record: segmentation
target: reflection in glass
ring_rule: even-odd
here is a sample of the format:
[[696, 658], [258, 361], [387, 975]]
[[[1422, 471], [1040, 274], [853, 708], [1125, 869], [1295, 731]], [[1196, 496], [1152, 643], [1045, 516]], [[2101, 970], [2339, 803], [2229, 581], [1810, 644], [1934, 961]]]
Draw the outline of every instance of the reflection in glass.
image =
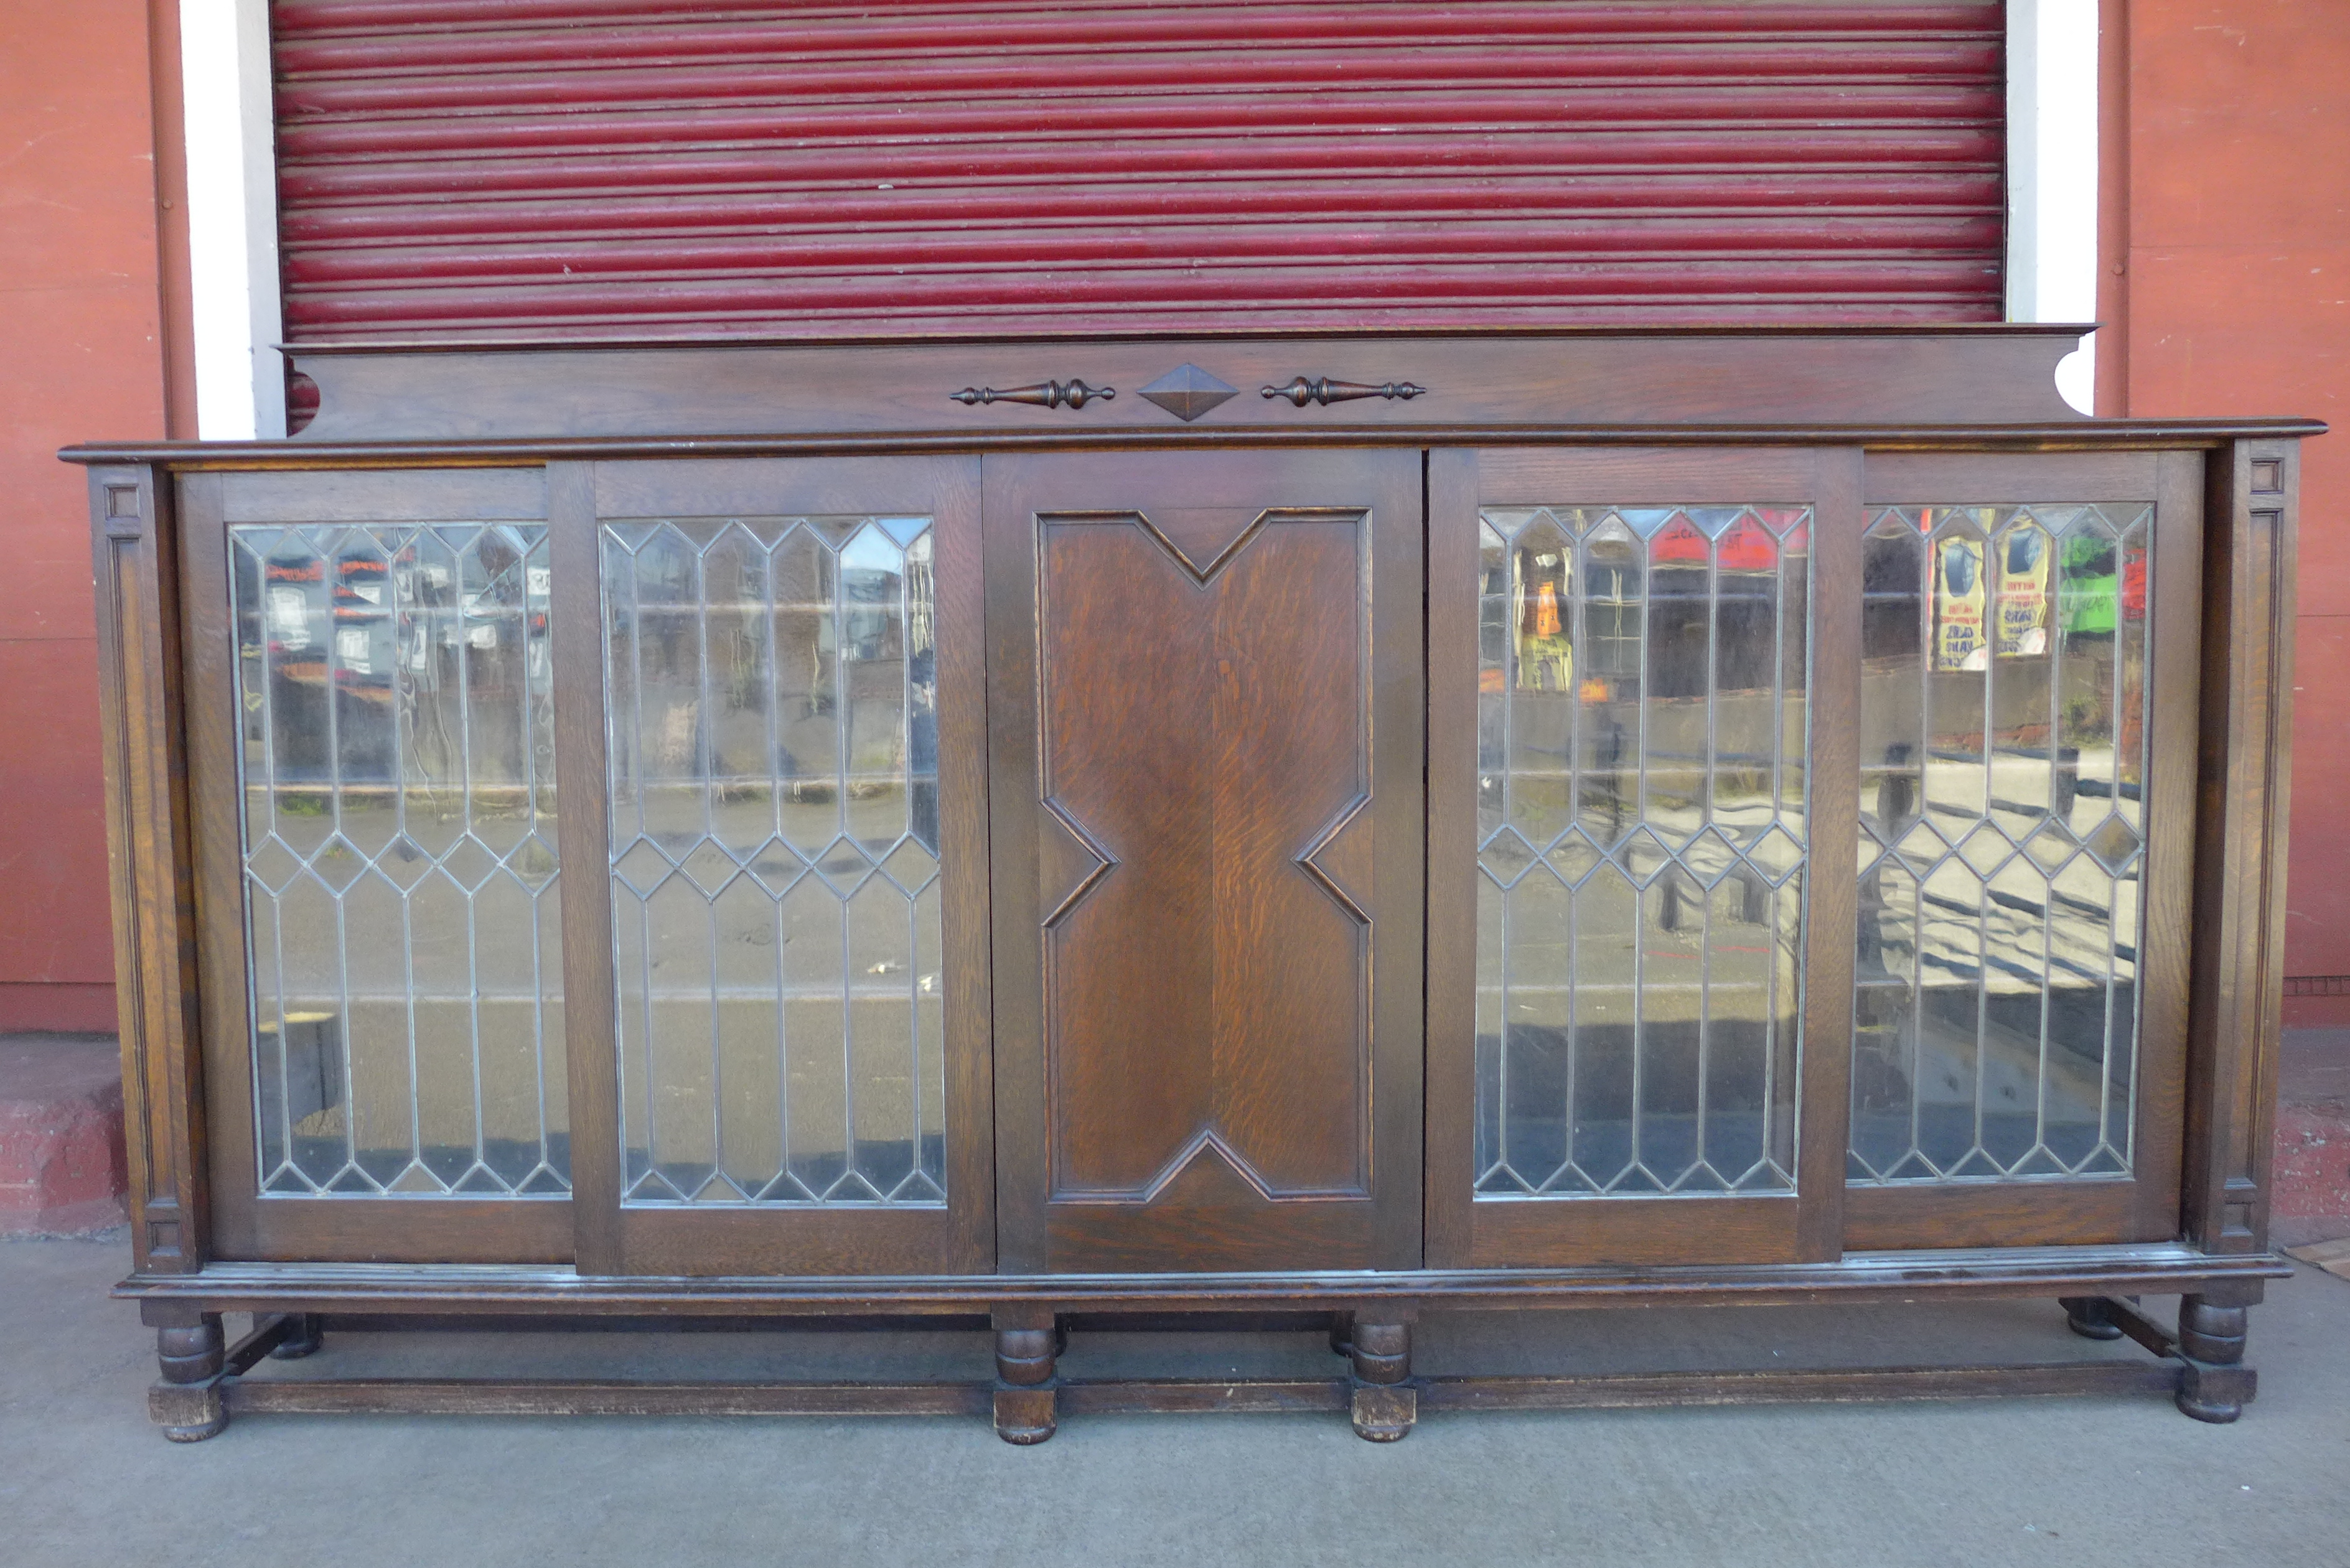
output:
[[1783, 1190], [1792, 1188], [1804, 820], [1807, 507], [1484, 508], [1482, 540], [1477, 976], [1477, 1191], [1482, 1199]]
[[945, 1201], [942, 941], [939, 881], [933, 543], [929, 518], [856, 517], [611, 523], [603, 530], [612, 853], [625, 1198], [629, 1202], [937, 1204]]
[[273, 1195], [563, 1196], [568, 1175], [547, 606], [550, 576], [543, 524], [231, 527], [229, 531], [242, 734], [242, 821], [261, 1183]]
[[1877, 515], [1865, 542], [1860, 878], [1850, 1179], [1866, 1183], [2126, 1174], [2130, 1168], [2145, 790], [2146, 618], [2150, 506], [1891, 507]]

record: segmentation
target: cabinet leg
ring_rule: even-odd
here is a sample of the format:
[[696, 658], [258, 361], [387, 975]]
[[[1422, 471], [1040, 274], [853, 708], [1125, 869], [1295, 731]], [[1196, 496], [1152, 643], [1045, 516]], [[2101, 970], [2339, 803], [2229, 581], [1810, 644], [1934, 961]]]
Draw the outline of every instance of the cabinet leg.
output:
[[1408, 1436], [1417, 1419], [1417, 1390], [1410, 1379], [1410, 1330], [1409, 1324], [1367, 1323], [1357, 1319], [1351, 1327], [1349, 1352], [1353, 1373], [1351, 1413], [1357, 1435], [1369, 1441], [1392, 1442]]
[[150, 1391], [150, 1413], [169, 1440], [192, 1443], [214, 1436], [225, 1427], [227, 1417], [216, 1382], [224, 1366], [224, 1342], [220, 1315], [206, 1313], [192, 1326], [166, 1326], [158, 1330], [161, 1380]]
[[2187, 1364], [2176, 1400], [2178, 1409], [2193, 1418], [2219, 1425], [2237, 1420], [2254, 1391], [2254, 1373], [2241, 1365], [2245, 1348], [2248, 1309], [2241, 1305], [2220, 1305], [2192, 1294], [2182, 1297], [2179, 1318], [2178, 1350]]
[[1006, 1442], [1025, 1446], [1044, 1442], [1056, 1431], [1055, 1402], [1057, 1354], [1062, 1345], [1056, 1326], [998, 1328], [995, 1334], [997, 1377], [993, 1396], [993, 1418], [996, 1434]]
[[2122, 1337], [2123, 1330], [2116, 1319], [2110, 1303], [2104, 1297], [2071, 1297], [2059, 1299], [2059, 1304], [2066, 1311], [2068, 1325], [2074, 1333], [2085, 1338], [2100, 1341], [2111, 1341]]
[[323, 1342], [323, 1317], [317, 1314], [286, 1314], [287, 1324], [286, 1335], [268, 1352], [272, 1359], [290, 1360], [307, 1357], [321, 1348]]

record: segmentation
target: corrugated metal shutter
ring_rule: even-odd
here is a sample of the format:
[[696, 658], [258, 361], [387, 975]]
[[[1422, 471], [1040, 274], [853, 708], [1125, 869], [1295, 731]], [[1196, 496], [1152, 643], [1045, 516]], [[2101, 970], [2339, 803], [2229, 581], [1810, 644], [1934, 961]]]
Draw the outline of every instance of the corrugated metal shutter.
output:
[[605, 0], [280, 0], [276, 12], [280, 202], [288, 333], [296, 340], [690, 337], [1516, 323], [1997, 320], [2002, 305], [2002, 16], [1998, 4], [1627, 0], [1430, 5], [1403, 0], [1017, 5], [924, 0], [858, 8]]

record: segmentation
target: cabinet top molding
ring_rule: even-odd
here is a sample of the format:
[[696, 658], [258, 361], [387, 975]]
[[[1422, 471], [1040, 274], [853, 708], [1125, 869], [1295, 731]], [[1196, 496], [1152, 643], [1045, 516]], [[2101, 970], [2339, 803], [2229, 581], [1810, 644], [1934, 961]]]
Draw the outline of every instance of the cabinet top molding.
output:
[[[2075, 349], [2086, 327], [2033, 325], [1915, 328], [1770, 328], [961, 340], [853, 344], [298, 347], [286, 350], [296, 369], [318, 384], [321, 411], [295, 442], [312, 445], [363, 441], [1051, 431], [1371, 431], [1439, 427], [1800, 424], [2087, 424], [2055, 390], [2056, 364]], [[1184, 421], [1150, 399], [1087, 400], [1079, 412], [1000, 400], [944, 403], [941, 388], [1020, 388], [1056, 380], [1096, 386], [1145, 387], [1186, 365], [1233, 389], [1308, 382], [1430, 388], [1419, 398], [1306, 400], [1232, 397]]]
[[[504, 463], [640, 457], [851, 454], [1096, 446], [1295, 446], [1707, 443], [2038, 450], [2210, 445], [2251, 436], [2314, 436], [2325, 427], [2305, 420], [2124, 421], [2085, 418], [2056, 395], [2054, 372], [2085, 327], [2010, 327], [1281, 336], [818, 345], [301, 348], [287, 352], [322, 390], [318, 418], [289, 441], [90, 442], [66, 449], [66, 461], [233, 469]], [[1240, 397], [1238, 389], [1303, 384], [1363, 390], [1328, 398]], [[1173, 387], [1181, 396], [1108, 399], [1100, 387]], [[956, 388], [1028, 389], [1031, 396], [941, 397]], [[1083, 382], [1087, 396], [1052, 400], [1036, 389]]]
[[1208, 446], [1300, 448], [1388, 446], [1481, 447], [1539, 446], [1719, 448], [1856, 446], [1877, 452], [2037, 452], [2142, 451], [2217, 448], [2242, 439], [2313, 437], [2327, 432], [2324, 421], [2277, 418], [2189, 421], [2088, 421], [1993, 424], [1783, 423], [1684, 425], [1449, 424], [1397, 421], [1305, 428], [1046, 430], [816, 432], [752, 435], [514, 437], [318, 441], [89, 442], [61, 449], [60, 460], [83, 465], [153, 464], [175, 472], [489, 467], [536, 468], [550, 462], [687, 458], [837, 457], [1086, 449], [1139, 451]]

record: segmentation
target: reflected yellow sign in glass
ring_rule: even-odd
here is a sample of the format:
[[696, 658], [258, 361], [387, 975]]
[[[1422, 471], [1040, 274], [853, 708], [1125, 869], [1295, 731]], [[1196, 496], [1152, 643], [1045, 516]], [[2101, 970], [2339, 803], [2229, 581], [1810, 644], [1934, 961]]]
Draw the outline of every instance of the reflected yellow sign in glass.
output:
[[2048, 652], [2048, 618], [2050, 604], [2050, 581], [2053, 556], [2047, 532], [2029, 524], [2013, 528], [1998, 542], [1996, 551], [2000, 567], [1996, 598], [1995, 652], [2000, 658], [2043, 656]]
[[1986, 624], [1987, 590], [1983, 543], [1972, 538], [1947, 538], [1935, 545], [1933, 555], [1934, 599], [1933, 668], [1938, 672], [1981, 670], [1988, 667], [1990, 647]]

